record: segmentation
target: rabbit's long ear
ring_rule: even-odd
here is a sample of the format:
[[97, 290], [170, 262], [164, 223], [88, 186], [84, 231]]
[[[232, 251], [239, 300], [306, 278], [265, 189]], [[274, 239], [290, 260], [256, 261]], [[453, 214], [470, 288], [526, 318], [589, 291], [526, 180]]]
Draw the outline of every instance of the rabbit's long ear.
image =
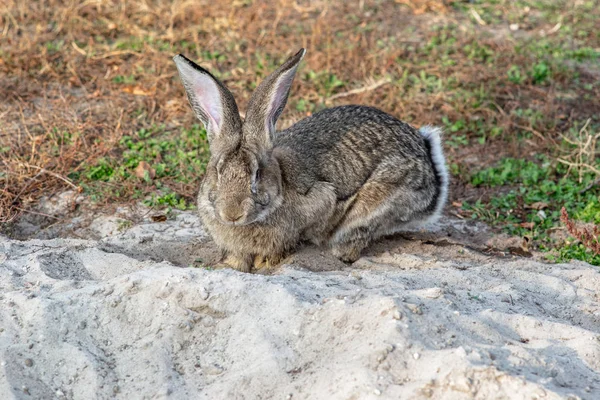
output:
[[234, 144], [241, 139], [241, 121], [236, 103], [230, 91], [217, 79], [209, 72], [180, 54], [173, 58], [179, 72], [180, 77], [186, 91], [191, 106], [199, 120], [205, 125], [209, 142], [212, 151], [213, 147], [228, 144]]
[[289, 93], [297, 68], [305, 53], [305, 49], [302, 49], [290, 58], [260, 84], [252, 95], [247, 109], [244, 132], [246, 141], [253, 141], [264, 148], [269, 148], [272, 144], [275, 132], [275, 125], [286, 104]]

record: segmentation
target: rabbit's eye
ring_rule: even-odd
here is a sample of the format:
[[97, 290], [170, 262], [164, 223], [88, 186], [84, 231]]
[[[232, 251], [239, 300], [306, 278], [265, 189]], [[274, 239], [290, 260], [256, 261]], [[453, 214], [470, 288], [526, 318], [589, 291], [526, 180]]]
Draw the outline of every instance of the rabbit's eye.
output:
[[257, 194], [257, 186], [259, 181], [261, 177], [261, 174], [260, 169], [257, 169], [254, 175], [254, 178], [251, 184], [251, 191], [253, 194]]
[[256, 200], [256, 203], [263, 207], [265, 207], [269, 205], [270, 201], [270, 195], [267, 193], [265, 193], [262, 197]]

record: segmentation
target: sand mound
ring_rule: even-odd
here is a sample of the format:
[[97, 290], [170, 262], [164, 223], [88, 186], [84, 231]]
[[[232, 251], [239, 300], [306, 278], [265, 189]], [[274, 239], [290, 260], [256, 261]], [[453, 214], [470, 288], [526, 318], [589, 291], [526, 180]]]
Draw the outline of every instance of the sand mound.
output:
[[342, 266], [321, 250], [305, 249], [272, 275], [254, 275], [176, 266], [202, 262], [199, 258], [211, 256], [211, 246], [195, 216], [181, 213], [174, 221], [140, 224], [122, 232], [105, 228], [110, 219], [95, 221], [104, 237], [98, 240], [61, 239], [16, 241], [0, 237], [0, 393], [2, 398], [62, 399], [105, 398], [307, 399], [432, 398], [465, 399], [600, 398], [600, 276], [598, 269], [583, 263], [548, 265], [530, 259], [493, 258], [448, 241], [443, 247], [426, 240], [392, 239], [381, 243], [351, 267]]

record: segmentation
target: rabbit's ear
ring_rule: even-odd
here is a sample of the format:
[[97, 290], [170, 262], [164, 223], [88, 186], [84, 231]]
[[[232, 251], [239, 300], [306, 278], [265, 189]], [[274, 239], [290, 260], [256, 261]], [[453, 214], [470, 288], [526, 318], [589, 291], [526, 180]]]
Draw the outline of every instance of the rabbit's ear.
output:
[[245, 129], [246, 140], [254, 140], [264, 147], [268, 148], [272, 145], [273, 137], [275, 133], [275, 125], [286, 104], [289, 93], [297, 68], [305, 53], [305, 49], [302, 49], [290, 58], [274, 72], [265, 79], [257, 88], [250, 99], [246, 115], [246, 120], [245, 124], [249, 125], [250, 129]]
[[173, 58], [179, 72], [180, 77], [186, 91], [191, 106], [199, 120], [205, 125], [208, 138], [211, 148], [217, 143], [236, 141], [241, 140], [241, 121], [236, 103], [231, 93], [222, 83], [206, 70], [180, 54]]

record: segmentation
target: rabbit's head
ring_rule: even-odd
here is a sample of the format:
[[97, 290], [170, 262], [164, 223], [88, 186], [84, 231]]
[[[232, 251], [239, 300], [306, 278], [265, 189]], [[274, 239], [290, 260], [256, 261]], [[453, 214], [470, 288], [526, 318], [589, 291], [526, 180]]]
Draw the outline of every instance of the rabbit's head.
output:
[[306, 52], [302, 49], [288, 60], [258, 86], [250, 99], [245, 119], [242, 123], [236, 103], [230, 91], [214, 76], [182, 55], [173, 57], [192, 108], [197, 116], [206, 128], [211, 154], [203, 184], [208, 193], [209, 206], [214, 212], [214, 216], [224, 224], [233, 225], [245, 225], [263, 219], [282, 203], [282, 193], [281, 172], [277, 161], [272, 153], [276, 122], [284, 108], [297, 67]]

